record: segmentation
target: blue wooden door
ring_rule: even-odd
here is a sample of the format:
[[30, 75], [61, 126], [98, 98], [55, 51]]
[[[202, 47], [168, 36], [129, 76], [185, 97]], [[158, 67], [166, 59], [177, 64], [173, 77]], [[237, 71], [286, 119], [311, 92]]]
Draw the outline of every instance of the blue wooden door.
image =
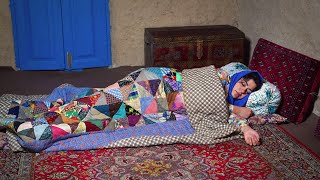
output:
[[76, 69], [96, 67], [111, 66], [111, 47], [110, 42], [108, 0], [15, 0], [11, 0], [10, 4], [12, 15], [12, 21], [15, 45], [16, 65], [18, 69], [25, 70], [45, 70], [68, 69]]
[[41, 69], [45, 70], [50, 69], [64, 69], [65, 65], [64, 59], [63, 48], [62, 20], [61, 15], [61, 5], [59, 0], [40, 0], [42, 1], [34, 0], [12, 0], [11, 3], [12, 21], [14, 37], [15, 50], [16, 62], [16, 66], [22, 70], [30, 70]]
[[107, 16], [108, 13], [107, 2], [106, 0], [62, 0], [63, 33], [65, 42], [65, 54], [67, 58], [67, 69], [77, 69], [86, 68], [107, 66], [111, 65], [111, 56], [109, 24]]

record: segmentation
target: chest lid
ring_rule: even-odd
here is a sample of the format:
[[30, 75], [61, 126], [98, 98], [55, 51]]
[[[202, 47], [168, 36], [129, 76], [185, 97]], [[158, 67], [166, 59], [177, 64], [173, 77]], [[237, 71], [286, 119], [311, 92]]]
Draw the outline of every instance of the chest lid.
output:
[[234, 39], [244, 39], [245, 37], [244, 33], [237, 28], [233, 26], [227, 25], [212, 25], [208, 26], [195, 26], [173, 27], [150, 28], [145, 28], [145, 39], [146, 43], [153, 43], [170, 42], [185, 41], [189, 41], [206, 40], [210, 41]]

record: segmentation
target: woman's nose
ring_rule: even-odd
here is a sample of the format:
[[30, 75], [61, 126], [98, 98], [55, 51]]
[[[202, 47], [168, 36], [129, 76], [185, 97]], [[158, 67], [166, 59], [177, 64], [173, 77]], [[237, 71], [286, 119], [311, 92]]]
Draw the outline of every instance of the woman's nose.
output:
[[242, 87], [240, 92], [241, 94], [245, 94], [246, 92], [246, 88]]

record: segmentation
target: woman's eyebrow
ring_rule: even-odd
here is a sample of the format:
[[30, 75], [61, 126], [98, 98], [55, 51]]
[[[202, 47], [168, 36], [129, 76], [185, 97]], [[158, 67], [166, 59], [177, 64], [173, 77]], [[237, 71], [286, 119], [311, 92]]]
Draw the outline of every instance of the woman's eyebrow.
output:
[[245, 83], [247, 87], [249, 87], [247, 81], [243, 79], [243, 80]]

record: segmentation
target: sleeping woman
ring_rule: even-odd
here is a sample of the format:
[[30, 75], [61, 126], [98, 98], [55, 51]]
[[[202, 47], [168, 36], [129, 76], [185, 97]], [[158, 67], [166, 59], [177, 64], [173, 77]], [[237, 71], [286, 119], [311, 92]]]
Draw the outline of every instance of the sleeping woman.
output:
[[[42, 100], [22, 101], [15, 101], [11, 104], [7, 118], [0, 119], [0, 124], [16, 134], [20, 145], [33, 152], [66, 150], [71, 149], [76, 150], [106, 148], [111, 147], [131, 147], [151, 145], [179, 143], [204, 144], [218, 143], [241, 137], [237, 132], [242, 131], [246, 142], [250, 145], [259, 145], [259, 134], [247, 125], [246, 119], [252, 115], [251, 109], [244, 107], [248, 99], [250, 93], [261, 88], [263, 80], [260, 74], [255, 71], [243, 71], [229, 77], [227, 73], [221, 70], [216, 71], [214, 65], [200, 68], [188, 69], [178, 73], [175, 69], [154, 67], [138, 69], [115, 83], [104, 88], [78, 88], [71, 85], [63, 85], [58, 87], [46, 98]], [[230, 115], [226, 108], [226, 97], [229, 104]], [[221, 81], [225, 89], [221, 89]]]
[[229, 104], [229, 114], [230, 112], [229, 124], [233, 124], [243, 132], [246, 143], [250, 145], [259, 145], [259, 134], [248, 125], [246, 119], [253, 115], [253, 111], [249, 108], [243, 106], [245, 106], [250, 94], [251, 93], [260, 89], [264, 81], [262, 77], [259, 72], [251, 70], [242, 71], [235, 74], [230, 77], [225, 71], [218, 68], [217, 73], [225, 90], [227, 101]]

